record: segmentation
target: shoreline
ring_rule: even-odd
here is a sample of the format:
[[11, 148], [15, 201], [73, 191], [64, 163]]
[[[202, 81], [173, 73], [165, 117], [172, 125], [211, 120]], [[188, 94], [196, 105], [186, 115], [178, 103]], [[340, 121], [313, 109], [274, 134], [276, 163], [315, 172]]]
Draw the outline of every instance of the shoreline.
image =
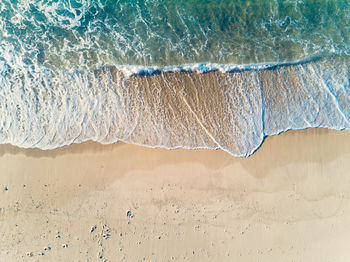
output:
[[112, 150], [116, 147], [127, 147], [144, 148], [144, 150], [176, 151], [186, 151], [203, 152], [207, 151], [211, 152], [219, 151], [224, 153], [234, 159], [247, 159], [251, 158], [264, 147], [265, 141], [280, 136], [290, 135], [297, 136], [300, 131], [300, 136], [310, 133], [318, 135], [318, 136], [330, 133], [336, 135], [347, 136], [346, 133], [350, 134], [350, 130], [344, 129], [340, 129], [340, 130], [322, 127], [308, 127], [303, 129], [291, 129], [275, 134], [265, 136], [261, 144], [251, 155], [245, 156], [235, 156], [221, 148], [188, 148], [179, 146], [179, 147], [168, 148], [160, 146], [152, 146], [140, 144], [135, 144], [127, 142], [121, 141], [109, 144], [105, 144], [95, 141], [90, 140], [83, 142], [66, 145], [52, 149], [28, 148], [24, 148], [9, 144], [0, 144], [0, 157], [8, 154], [15, 155], [24, 155], [27, 157], [39, 158], [44, 157], [54, 158], [58, 156], [63, 156], [66, 154], [76, 154], [90, 152], [100, 152]]
[[[0, 108], [3, 113], [3, 124], [0, 130], [0, 141], [25, 148], [36, 147], [44, 149], [56, 148], [67, 144], [78, 143], [91, 140], [106, 144], [122, 141], [131, 144], [170, 148], [220, 148], [237, 157], [249, 156], [259, 148], [266, 137], [280, 133], [287, 130], [320, 127], [336, 129], [350, 129], [350, 108], [347, 106], [350, 102], [346, 89], [348, 85], [348, 71], [347, 58], [337, 58], [295, 65], [288, 65], [262, 70], [246, 70], [228, 73], [212, 72], [202, 74], [177, 72], [125, 77], [117, 68], [108, 68], [98, 71], [56, 76], [47, 75], [38, 88], [42, 91], [37, 96], [35, 90], [6, 86], [1, 91], [3, 96], [8, 98]], [[58, 85], [53, 88], [49, 85], [52, 81]], [[35, 80], [27, 85], [35, 87]]]

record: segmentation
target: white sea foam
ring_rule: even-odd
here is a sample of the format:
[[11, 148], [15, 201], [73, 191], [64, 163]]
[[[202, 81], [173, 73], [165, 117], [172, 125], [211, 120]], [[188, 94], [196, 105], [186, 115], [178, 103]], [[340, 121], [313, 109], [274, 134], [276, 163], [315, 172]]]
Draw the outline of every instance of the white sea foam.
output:
[[[51, 149], [70, 144], [91, 140], [103, 143], [113, 143], [119, 141], [152, 147], [175, 148], [220, 148], [236, 156], [249, 156], [261, 145], [265, 136], [274, 135], [290, 129], [301, 129], [313, 127], [325, 127], [339, 130], [350, 128], [350, 116], [349, 57], [335, 57], [314, 62], [279, 65], [273, 64], [240, 66], [211, 64], [197, 64], [163, 68], [129, 67], [109, 67], [98, 70], [72, 71], [53, 71], [45, 68], [25, 67], [10, 68], [0, 60], [0, 144], [8, 143], [27, 148], [37, 147], [43, 149]], [[219, 70], [225, 73], [195, 74]], [[193, 72], [184, 75], [170, 72]], [[150, 76], [136, 77], [141, 74]]]
[[[22, 147], [34, 147], [49, 149], [90, 140], [106, 143], [121, 141], [155, 147], [176, 148], [221, 148], [237, 156], [249, 156], [260, 146], [265, 136], [277, 134], [286, 130], [313, 127], [326, 127], [336, 129], [348, 129], [350, 120], [349, 57], [348, 23], [349, 7], [344, 1], [332, 1], [327, 4], [310, 0], [293, 3], [289, 1], [253, 1], [247, 9], [244, 2], [205, 1], [199, 5], [195, 0], [160, 1], [156, 0], [145, 1], [41, 0], [16, 1], [0, 0], [0, 144], [9, 143]], [[315, 56], [325, 57], [316, 62]], [[216, 63], [191, 63], [209, 61]], [[281, 61], [297, 61], [282, 64]], [[305, 9], [307, 3], [312, 9]]]
[[134, 75], [150, 75], [158, 73], [192, 72], [199, 73], [205, 73], [209, 72], [218, 71], [222, 73], [227, 73], [236, 71], [249, 70], [262, 70], [279, 66], [290, 64], [296, 64], [301, 63], [298, 61], [291, 62], [280, 63], [272, 62], [268, 63], [246, 64], [227, 64], [209, 63], [211, 62], [203, 63], [196, 63], [180, 65], [168, 66], [153, 66], [131, 65], [116, 65], [115, 67], [120, 71], [124, 73], [124, 75], [128, 77]]
[[[199, 72], [209, 70], [211, 66], [218, 70], [227, 71], [231, 69], [219, 64], [230, 64], [234, 67], [244, 64], [273, 61], [278, 62], [285, 61], [302, 60], [310, 56], [328, 54], [349, 55], [348, 25], [349, 7], [344, 1], [332, 1], [328, 4], [307, 0], [296, 3], [281, 0], [275, 1], [259, 1], [251, 2], [248, 9], [245, 2], [209, 1], [203, 2], [182, 0], [165, 2], [157, 0], [142, 1], [48, 0], [34, 0], [18, 1], [0, 0], [0, 60], [5, 60], [9, 66], [14, 67], [20, 63], [37, 67], [44, 66], [50, 69], [65, 70], [75, 69], [80, 70], [96, 69], [100, 66], [133, 64], [149, 66], [156, 65], [189, 65], [165, 68], [169, 71], [188, 70], [192, 68]], [[127, 73], [140, 71], [138, 68], [123, 68]], [[191, 63], [209, 61], [218, 64], [193, 64]], [[304, 7], [307, 3], [313, 7], [313, 13]], [[11, 50], [11, 60], [6, 52]], [[143, 67], [144, 72], [153, 68]], [[315, 17], [323, 22], [315, 23]]]

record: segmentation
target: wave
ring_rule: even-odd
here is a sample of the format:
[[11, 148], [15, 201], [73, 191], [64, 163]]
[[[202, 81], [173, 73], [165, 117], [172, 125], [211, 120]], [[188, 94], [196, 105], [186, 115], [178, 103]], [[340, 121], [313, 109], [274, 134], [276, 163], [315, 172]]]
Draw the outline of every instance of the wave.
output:
[[152, 75], [164, 73], [194, 73], [192, 72], [201, 73], [205, 73], [218, 71], [222, 73], [228, 73], [244, 71], [253, 70], [261, 70], [272, 69], [283, 66], [299, 65], [317, 61], [322, 59], [320, 57], [314, 57], [309, 59], [300, 61], [276, 62], [263, 63], [247, 64], [227, 64], [209, 63], [211, 62], [203, 63], [196, 63], [180, 65], [168, 66], [154, 66], [132, 65], [115, 65], [114, 67], [118, 70], [124, 73], [125, 76], [142, 75]]
[[327, 58], [283, 64], [256, 64], [243, 66], [211, 64], [196, 64], [173, 67], [131, 67], [111, 66], [93, 70], [70, 71], [41, 68], [14, 69], [0, 63], [0, 143], [14, 145], [26, 148], [52, 149], [66, 145], [92, 140], [102, 143], [114, 143], [119, 141], [152, 147], [198, 149], [196, 148], [222, 149], [235, 156], [242, 157], [251, 155], [260, 147], [266, 136], [275, 135], [290, 129], [301, 129], [313, 127], [322, 127], [340, 130], [350, 128], [350, 69], [348, 56], [334, 56]]

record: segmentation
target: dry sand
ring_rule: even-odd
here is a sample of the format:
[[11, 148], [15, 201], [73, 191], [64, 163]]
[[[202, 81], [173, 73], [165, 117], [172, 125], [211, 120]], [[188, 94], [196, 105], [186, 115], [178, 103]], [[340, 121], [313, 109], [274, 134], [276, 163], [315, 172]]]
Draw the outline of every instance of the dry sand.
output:
[[309, 130], [288, 132], [275, 137], [267, 138], [261, 149], [248, 159], [235, 158], [222, 151], [198, 150], [175, 150], [153, 149], [124, 144], [104, 145], [89, 143], [74, 145], [51, 151], [25, 150], [9, 146], [0, 146], [0, 261], [319, 261], [349, 261], [350, 222], [350, 131]]

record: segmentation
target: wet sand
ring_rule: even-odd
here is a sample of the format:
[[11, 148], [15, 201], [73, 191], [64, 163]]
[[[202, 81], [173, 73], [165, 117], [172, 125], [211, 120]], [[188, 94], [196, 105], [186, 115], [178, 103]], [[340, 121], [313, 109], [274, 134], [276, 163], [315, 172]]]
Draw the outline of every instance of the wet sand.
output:
[[348, 261], [350, 257], [348, 250], [350, 231], [350, 132], [319, 129], [310, 129], [301, 131], [292, 131], [276, 136], [268, 137], [261, 148], [249, 158], [236, 158], [221, 150], [152, 149], [120, 143], [112, 145], [103, 145], [90, 142], [49, 151], [33, 149], [21, 149], [11, 146], [0, 146], [0, 261]]

